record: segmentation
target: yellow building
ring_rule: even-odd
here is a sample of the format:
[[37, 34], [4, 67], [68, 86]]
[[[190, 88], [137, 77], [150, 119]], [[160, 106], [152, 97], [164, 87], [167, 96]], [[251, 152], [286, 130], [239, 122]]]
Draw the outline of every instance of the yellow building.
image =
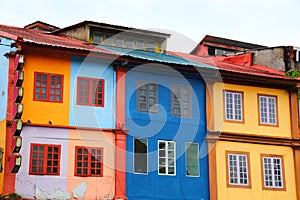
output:
[[283, 199], [296, 200], [300, 199], [300, 184], [299, 179], [300, 175], [299, 148], [300, 143], [299, 138], [298, 112], [297, 97], [297, 80], [286, 77], [283, 73], [276, 70], [261, 66], [244, 66], [216, 61], [216, 65], [220, 68], [220, 72], [223, 82], [214, 82], [208, 85], [207, 98], [208, 129], [210, 132], [208, 135], [209, 149], [210, 181], [210, 195], [212, 200], [218, 199], [227, 200], [243, 199], [268, 200]]

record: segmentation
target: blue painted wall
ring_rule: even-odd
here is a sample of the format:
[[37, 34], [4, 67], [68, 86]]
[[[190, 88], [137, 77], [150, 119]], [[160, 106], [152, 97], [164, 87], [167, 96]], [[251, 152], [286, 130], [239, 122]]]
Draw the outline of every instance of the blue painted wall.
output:
[[9, 61], [8, 57], [5, 56], [5, 54], [13, 50], [12, 49], [10, 46], [13, 42], [13, 40], [8, 39], [0, 37], [0, 76], [1, 74], [0, 83], [0, 121], [6, 119], [7, 104], [7, 100], [8, 96], [7, 97], [8, 83], [8, 77]]
[[[155, 65], [153, 67], [149, 66], [144, 67], [140, 70], [131, 70], [126, 73], [126, 127], [129, 131], [127, 138], [127, 162], [126, 166], [127, 170], [126, 179], [127, 196], [129, 200], [162, 199], [198, 199], [209, 199], [209, 187], [208, 166], [207, 149], [206, 144], [204, 144], [206, 132], [206, 124], [205, 85], [203, 81], [184, 77], [178, 73], [171, 70], [166, 72], [158, 71], [156, 69], [166, 67]], [[158, 84], [158, 102], [159, 106], [158, 113], [152, 114], [137, 111], [136, 106], [136, 88], [138, 80], [147, 80]], [[172, 85], [184, 85], [192, 87], [192, 118], [184, 118], [176, 117], [171, 115], [171, 89]], [[158, 140], [176, 141], [176, 175], [158, 175]], [[134, 149], [134, 138], [148, 138], [148, 174], [134, 174], [134, 157], [133, 153]], [[199, 143], [200, 177], [190, 177], [186, 176], [185, 151], [185, 144], [192, 141]]]
[[[71, 89], [70, 96], [70, 126], [77, 126], [97, 128], [115, 128], [115, 123], [114, 121], [115, 117], [115, 97], [114, 93], [115, 83], [115, 73], [113, 67], [110, 65], [111, 61], [105, 61], [104, 59], [100, 59], [85, 57], [79, 57], [71, 56], [71, 68], [70, 85]], [[77, 78], [78, 76], [82, 77], [104, 79], [105, 81], [105, 92], [104, 107], [86, 106], [76, 104], [77, 88]]]

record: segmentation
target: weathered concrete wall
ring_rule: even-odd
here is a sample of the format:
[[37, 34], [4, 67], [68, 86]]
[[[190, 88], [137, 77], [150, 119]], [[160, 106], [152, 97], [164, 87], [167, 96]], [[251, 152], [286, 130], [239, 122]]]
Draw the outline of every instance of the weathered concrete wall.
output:
[[87, 26], [80, 27], [70, 30], [60, 33], [60, 35], [64, 35], [68, 37], [84, 41], [89, 41], [89, 35], [90, 33], [89, 26], [85, 25]]
[[276, 48], [274, 48], [261, 50], [253, 51], [251, 52], [254, 54], [253, 59], [253, 64], [257, 64], [270, 67], [281, 71], [285, 71], [284, 53], [284, 49], [280, 47]]

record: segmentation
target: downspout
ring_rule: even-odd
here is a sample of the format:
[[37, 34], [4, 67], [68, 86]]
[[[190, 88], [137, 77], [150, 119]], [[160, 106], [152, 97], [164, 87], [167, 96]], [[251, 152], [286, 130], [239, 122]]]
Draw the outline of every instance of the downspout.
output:
[[115, 67], [116, 75], [116, 114], [115, 121], [116, 119], [115, 140], [115, 200], [127, 200], [126, 193], [126, 140], [127, 132], [125, 124], [125, 98], [126, 70], [121, 68]]

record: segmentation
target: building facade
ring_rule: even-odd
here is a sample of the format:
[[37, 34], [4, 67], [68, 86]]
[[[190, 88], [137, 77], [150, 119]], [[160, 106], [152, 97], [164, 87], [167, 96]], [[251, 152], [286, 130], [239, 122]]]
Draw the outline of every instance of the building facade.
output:
[[253, 65], [249, 67], [226, 63], [221, 64], [216, 64], [221, 70], [223, 83], [215, 83], [211, 86], [212, 98], [209, 109], [213, 110], [213, 121], [209, 130], [220, 130], [220, 132], [210, 132], [208, 139], [210, 142], [210, 166], [215, 166], [210, 173], [210, 181], [211, 192], [217, 195], [211, 197], [211, 199], [238, 199], [242, 196], [246, 199], [299, 199], [299, 182], [298, 177], [299, 165], [298, 161], [299, 141], [299, 134], [297, 98], [297, 89], [299, 81], [286, 77], [284, 73], [273, 69], [261, 66]]
[[127, 192], [128, 199], [209, 199], [208, 170], [208, 164], [207, 151], [205, 139], [206, 134], [205, 103], [205, 82], [198, 78], [186, 77], [177, 71], [169, 67], [151, 64], [147, 66], [134, 68], [126, 72], [126, 124], [129, 131], [127, 135], [127, 162], [126, 164]]
[[210, 53], [201, 54], [213, 45], [224, 51], [225, 47], [234, 52], [263, 46], [240, 42], [238, 48], [233, 45], [233, 41], [220, 38], [208, 37], [195, 50], [195, 55], [166, 51], [168, 34], [88, 21], [79, 23], [62, 29], [39, 21], [22, 28], [0, 25], [0, 54], [0, 73], [4, 76], [0, 80], [0, 194], [17, 193], [27, 199], [128, 199], [133, 200], [156, 199], [238, 199], [242, 197], [248, 199], [300, 199], [300, 142], [299, 119], [299, 80], [288, 77], [281, 71], [253, 63], [253, 53], [223, 57], [209, 57]]

